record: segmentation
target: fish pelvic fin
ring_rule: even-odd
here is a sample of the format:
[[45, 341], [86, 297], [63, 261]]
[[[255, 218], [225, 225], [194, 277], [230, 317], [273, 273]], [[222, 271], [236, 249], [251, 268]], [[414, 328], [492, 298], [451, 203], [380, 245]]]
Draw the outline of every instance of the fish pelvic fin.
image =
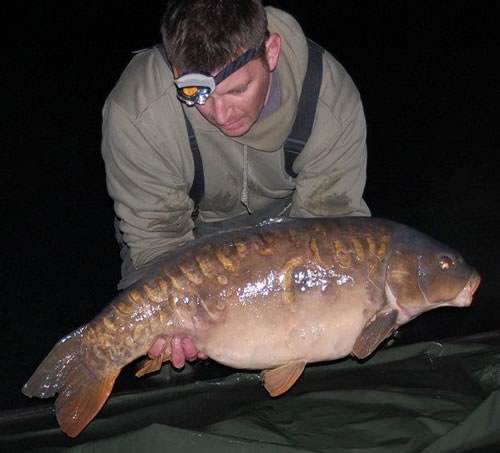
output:
[[169, 361], [171, 358], [171, 353], [168, 349], [158, 356], [154, 358], [148, 359], [141, 363], [141, 365], [134, 375], [137, 377], [141, 377], [148, 373], [152, 373], [157, 371], [161, 368], [163, 363]]
[[121, 370], [119, 369], [108, 369], [104, 375], [96, 375], [88, 367], [81, 367], [73, 371], [67, 379], [65, 387], [59, 395], [55, 403], [57, 419], [62, 431], [66, 433], [69, 437], [75, 437], [82, 431], [101, 409], [107, 400], [112, 390], [115, 381]]
[[288, 391], [292, 387], [302, 374], [306, 365], [306, 361], [294, 361], [276, 368], [268, 370], [262, 371], [263, 384], [265, 388], [272, 397], [278, 396]]
[[395, 310], [378, 312], [371, 320], [369, 320], [356, 340], [355, 344], [352, 351], [352, 354], [359, 359], [363, 359], [367, 357], [387, 338], [396, 330], [398, 314], [397, 310]]

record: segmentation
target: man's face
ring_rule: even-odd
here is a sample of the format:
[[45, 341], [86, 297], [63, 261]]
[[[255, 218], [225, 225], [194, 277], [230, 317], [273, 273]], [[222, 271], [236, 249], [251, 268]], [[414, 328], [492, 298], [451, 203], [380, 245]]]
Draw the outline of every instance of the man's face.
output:
[[252, 60], [220, 83], [209, 97], [204, 105], [196, 105], [197, 109], [205, 119], [218, 128], [226, 135], [232, 137], [237, 137], [245, 134], [257, 120], [263, 108], [269, 93], [271, 73], [276, 67], [280, 48], [280, 40], [278, 35], [272, 34], [266, 42], [266, 52], [263, 57]]

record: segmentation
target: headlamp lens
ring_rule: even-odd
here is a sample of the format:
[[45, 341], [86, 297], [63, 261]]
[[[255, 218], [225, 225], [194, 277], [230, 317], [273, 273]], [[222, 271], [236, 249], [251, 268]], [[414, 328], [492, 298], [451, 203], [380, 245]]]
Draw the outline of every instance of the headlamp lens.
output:
[[182, 94], [187, 97], [190, 97], [195, 96], [198, 91], [198, 87], [183, 87], [185, 88], [181, 88]]

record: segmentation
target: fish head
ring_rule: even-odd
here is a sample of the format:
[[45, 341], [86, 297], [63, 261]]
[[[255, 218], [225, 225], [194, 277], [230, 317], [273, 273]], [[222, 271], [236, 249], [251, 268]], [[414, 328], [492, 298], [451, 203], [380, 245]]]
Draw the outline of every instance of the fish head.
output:
[[461, 254], [449, 247], [422, 234], [417, 231], [408, 229], [396, 239], [388, 261], [386, 279], [385, 293], [389, 304], [398, 310], [398, 324], [402, 324], [429, 310], [444, 306], [466, 307], [472, 303], [473, 296], [480, 283], [480, 276], [474, 268], [467, 264]]

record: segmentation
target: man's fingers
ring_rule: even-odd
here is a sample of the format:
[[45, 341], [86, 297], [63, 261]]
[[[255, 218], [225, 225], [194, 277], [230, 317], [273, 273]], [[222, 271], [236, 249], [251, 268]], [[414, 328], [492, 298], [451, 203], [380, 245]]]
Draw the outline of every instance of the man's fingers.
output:
[[[180, 368], [184, 367], [186, 360], [192, 361], [198, 358], [201, 359], [207, 359], [208, 357], [206, 354], [198, 350], [190, 337], [185, 337], [175, 336], [170, 339], [171, 358], [170, 359], [172, 365], [176, 368]], [[168, 339], [164, 337], [158, 337], [148, 351], [148, 355], [150, 358], [154, 358], [160, 355], [168, 346]]]
[[185, 338], [182, 338], [181, 342], [185, 357], [188, 360], [195, 360], [198, 356], [199, 351], [198, 350], [195, 346], [192, 340], [188, 337], [183, 337]]
[[185, 354], [182, 346], [181, 337], [174, 336], [171, 341], [171, 361], [172, 365], [176, 368], [182, 368], [185, 364]]
[[148, 352], [148, 356], [151, 358], [154, 358], [160, 355], [166, 348], [167, 344], [167, 340], [162, 337], [158, 337], [155, 341], [151, 347]]

